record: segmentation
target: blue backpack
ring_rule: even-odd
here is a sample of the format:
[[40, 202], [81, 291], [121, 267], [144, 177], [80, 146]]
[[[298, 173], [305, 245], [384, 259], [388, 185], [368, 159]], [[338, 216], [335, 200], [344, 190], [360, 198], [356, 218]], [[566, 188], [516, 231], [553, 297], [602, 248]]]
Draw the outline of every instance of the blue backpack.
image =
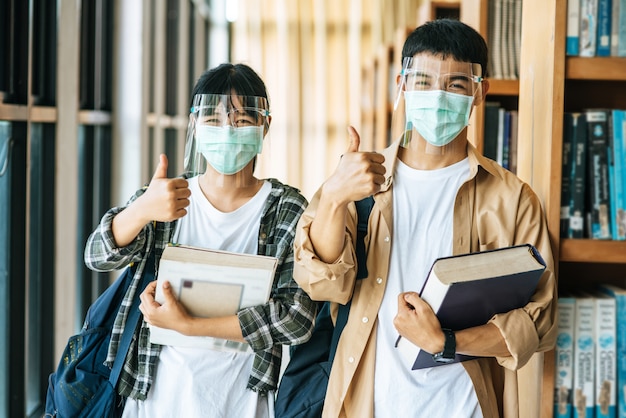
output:
[[129, 312], [125, 328], [121, 338], [117, 356], [111, 369], [103, 363], [106, 359], [114, 321], [126, 293], [132, 281], [137, 266], [128, 267], [113, 284], [104, 291], [88, 309], [82, 330], [77, 334], [69, 338], [56, 371], [50, 375], [44, 417], [73, 418], [89, 418], [120, 417], [123, 411], [124, 399], [116, 393], [117, 382], [127, 353], [141, 315], [139, 308], [139, 295], [146, 285], [155, 279], [155, 258], [153, 250], [147, 262], [145, 271]]
[[[317, 418], [321, 417], [330, 373], [337, 346], [341, 333], [347, 322], [351, 303], [339, 306], [338, 314], [335, 327], [332, 321], [329, 302], [320, 302], [312, 336], [306, 343], [292, 347], [290, 353], [291, 357], [283, 375], [276, 395], [275, 408], [275, 418]], [[367, 233], [369, 216], [375, 201], [371, 196], [356, 203], [358, 221], [357, 226], [356, 254], [357, 262], [357, 279], [362, 279], [368, 276], [366, 264], [367, 258], [364, 239]]]

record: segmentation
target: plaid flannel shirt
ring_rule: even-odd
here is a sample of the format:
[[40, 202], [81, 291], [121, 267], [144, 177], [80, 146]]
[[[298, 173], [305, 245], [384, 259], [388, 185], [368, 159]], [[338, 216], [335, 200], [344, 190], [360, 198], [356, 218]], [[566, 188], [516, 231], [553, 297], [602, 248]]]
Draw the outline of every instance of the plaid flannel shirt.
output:
[[[248, 388], [263, 393], [277, 388], [282, 354], [282, 345], [296, 345], [307, 341], [311, 336], [316, 307], [305, 292], [293, 281], [293, 241], [298, 220], [308, 202], [297, 190], [274, 179], [269, 179], [272, 189], [263, 209], [258, 240], [258, 254], [277, 257], [279, 261], [269, 303], [240, 310], [238, 316], [244, 338], [249, 343], [255, 354], [252, 370], [248, 382]], [[112, 232], [112, 219], [126, 207], [115, 207], [106, 212], [97, 228], [88, 238], [84, 256], [86, 265], [94, 271], [109, 271], [122, 268], [131, 263], [139, 263], [135, 276], [117, 315], [110, 342], [107, 363], [111, 366], [114, 360], [132, 300], [136, 295], [137, 286], [143, 273], [150, 251], [156, 251], [157, 261], [172, 237], [176, 222], [154, 222], [146, 225], [131, 244], [122, 248], [117, 248]], [[144, 400], [154, 379], [155, 369], [161, 346], [149, 343], [149, 328], [143, 320], [142, 325], [136, 333], [126, 358], [117, 390], [123, 396]], [[128, 201], [127, 206], [145, 192], [145, 186]]]

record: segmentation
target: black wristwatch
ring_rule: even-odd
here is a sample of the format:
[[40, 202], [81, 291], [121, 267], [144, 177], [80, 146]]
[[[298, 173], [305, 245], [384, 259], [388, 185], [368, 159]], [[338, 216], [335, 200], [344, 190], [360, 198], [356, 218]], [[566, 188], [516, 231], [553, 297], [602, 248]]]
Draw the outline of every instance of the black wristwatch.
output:
[[432, 356], [434, 361], [440, 363], [449, 363], [455, 360], [456, 346], [456, 342], [455, 335], [453, 331], [449, 329], [441, 329], [444, 333], [445, 337], [444, 347], [442, 351], [438, 353], [434, 353]]

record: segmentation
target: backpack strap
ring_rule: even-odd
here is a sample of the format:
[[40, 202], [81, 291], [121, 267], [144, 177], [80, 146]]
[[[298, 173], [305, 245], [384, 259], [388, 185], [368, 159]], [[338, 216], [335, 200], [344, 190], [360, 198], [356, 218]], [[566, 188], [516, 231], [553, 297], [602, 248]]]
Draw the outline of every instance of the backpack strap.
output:
[[[140, 294], [136, 293], [133, 298], [132, 302], [120, 341], [118, 349], [110, 374], [109, 381], [115, 389], [134, 334], [137, 328], [141, 314], [139, 309], [140, 299]], [[145, 266], [144, 271], [136, 292], [142, 292], [149, 282], [155, 280], [156, 272], [156, 251], [152, 250], [150, 254]]]
[[[368, 277], [368, 273], [366, 265], [367, 257], [367, 253], [365, 247], [365, 237], [368, 231], [368, 223], [371, 210], [374, 204], [374, 200], [371, 195], [359, 201], [355, 202], [357, 211], [357, 239], [355, 248], [357, 261], [357, 280], [363, 279]], [[351, 302], [349, 302], [345, 305], [339, 305], [338, 314], [331, 342], [331, 346], [329, 360], [333, 361], [336, 350], [341, 333], [347, 323]]]

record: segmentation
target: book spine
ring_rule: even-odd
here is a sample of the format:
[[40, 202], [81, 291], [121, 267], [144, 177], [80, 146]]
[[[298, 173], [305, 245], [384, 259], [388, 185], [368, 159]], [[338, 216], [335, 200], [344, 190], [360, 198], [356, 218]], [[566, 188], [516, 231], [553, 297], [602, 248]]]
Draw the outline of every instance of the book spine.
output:
[[566, 45], [566, 55], [571, 56], [579, 56], [579, 47], [580, 39], [579, 35], [580, 21], [580, 0], [568, 0], [567, 5], [567, 22]]
[[574, 131], [573, 113], [564, 113], [563, 122], [562, 168], [561, 191], [560, 224], [560, 236], [564, 238], [568, 238], [568, 231], [570, 219], [570, 205], [572, 194], [571, 182], [573, 159], [574, 154], [572, 150], [572, 138]]
[[616, 240], [626, 240], [626, 169], [625, 164], [626, 154], [624, 150], [625, 145], [624, 128], [625, 119], [623, 110], [613, 110], [611, 118], [611, 148], [612, 154], [610, 154], [612, 167], [610, 174], [611, 192], [610, 191], [612, 239]]
[[610, 54], [612, 56], [618, 56], [619, 38], [619, 15], [622, 2], [623, 4], [626, 0], [612, 0], [611, 13], [611, 21]]
[[612, 9], [612, 0], [598, 0], [597, 12], [598, 18], [596, 56], [610, 56], [611, 44], [611, 31]]
[[622, 57], [626, 57], [626, 1], [622, 0], [620, 2], [619, 12], [618, 39], [617, 56]]
[[579, 34], [580, 38], [579, 55], [586, 57], [595, 57], [597, 40], [597, 12], [598, 0], [581, 0], [580, 11], [580, 29]]
[[558, 300], [558, 333], [555, 351], [555, 357], [556, 361], [554, 418], [571, 418], [572, 414], [572, 396], [574, 364], [574, 342], [575, 336], [574, 332], [575, 318], [575, 298], [571, 297], [560, 297]]
[[568, 230], [568, 238], [583, 238], [584, 234], [584, 222], [586, 210], [585, 198], [585, 194], [587, 163], [587, 126], [586, 115], [583, 113], [577, 113], [573, 115], [572, 121], [573, 125], [572, 144], [573, 159], [572, 164], [571, 181], [570, 218]]
[[592, 418], [595, 406], [594, 395], [595, 366], [594, 343], [594, 323], [595, 303], [593, 298], [589, 297], [577, 297], [576, 302], [575, 330], [574, 363], [574, 384], [573, 405], [574, 417], [579, 418]]
[[586, 112], [588, 128], [588, 170], [589, 204], [588, 209], [591, 215], [591, 238], [596, 239], [611, 239], [609, 199], [608, 150], [608, 117], [609, 112], [604, 110], [589, 110]]
[[614, 418], [616, 411], [616, 310], [615, 299], [608, 297], [596, 297], [595, 331], [596, 351], [595, 378], [596, 382], [595, 397], [596, 402], [595, 413], [595, 418]]
[[617, 390], [618, 412], [617, 416], [620, 418], [626, 418], [626, 294], [621, 293], [617, 293], [614, 295], [616, 302], [616, 309], [617, 345], [616, 349], [617, 353], [616, 358]]
[[500, 104], [496, 102], [486, 102], [484, 109], [484, 129], [483, 152], [484, 156], [495, 161], [497, 157], [497, 149], [499, 110]]

